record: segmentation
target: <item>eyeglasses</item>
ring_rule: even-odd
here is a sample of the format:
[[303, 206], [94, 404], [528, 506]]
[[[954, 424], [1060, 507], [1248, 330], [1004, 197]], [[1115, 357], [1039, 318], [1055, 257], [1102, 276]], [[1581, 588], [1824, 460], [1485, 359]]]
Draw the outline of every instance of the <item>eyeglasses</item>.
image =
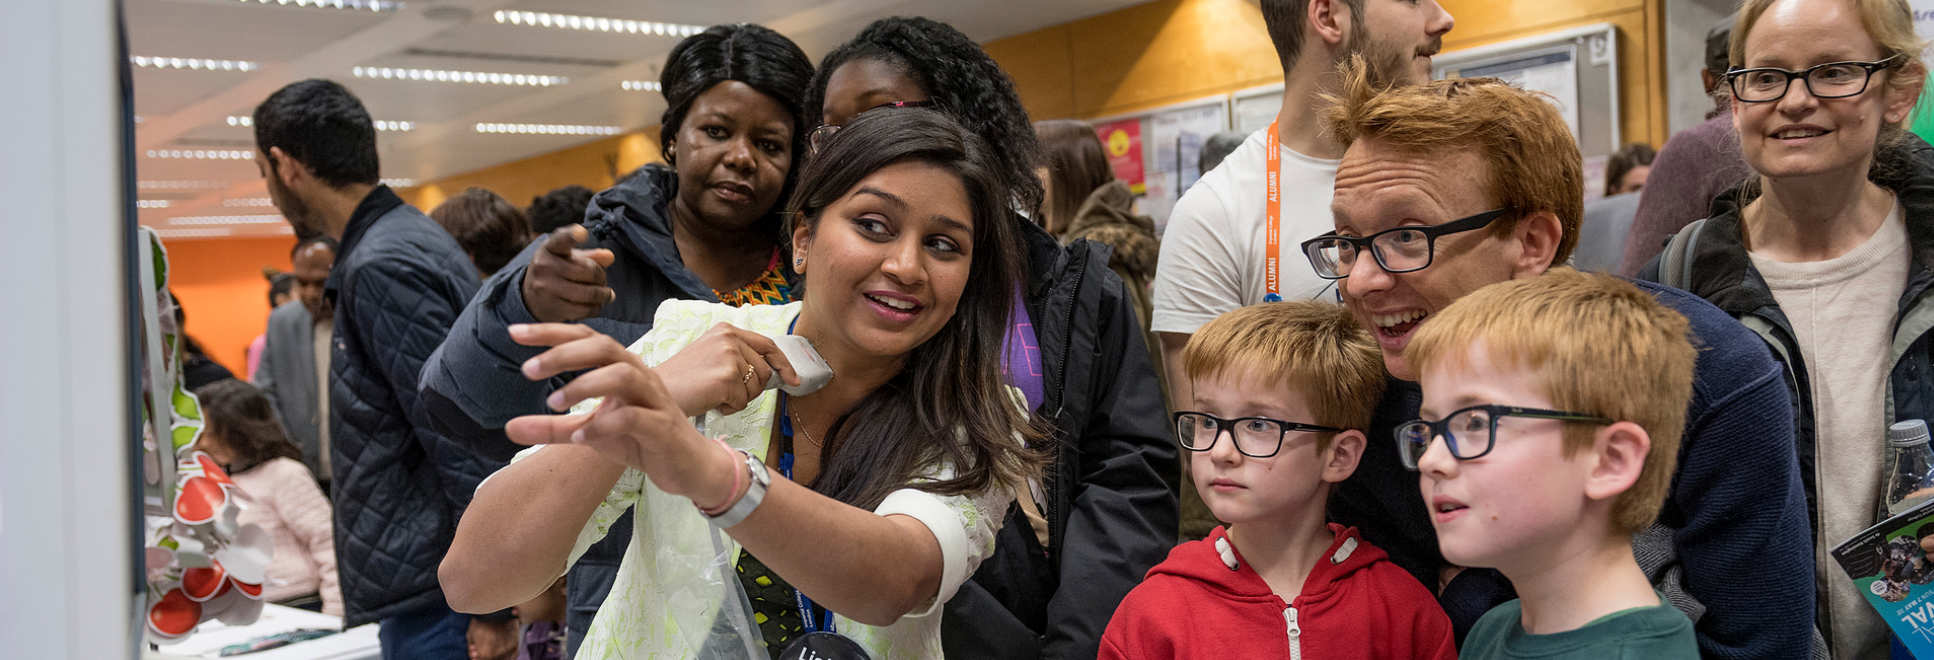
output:
[[1507, 209], [1497, 209], [1435, 225], [1399, 227], [1379, 232], [1366, 237], [1339, 236], [1332, 232], [1303, 242], [1301, 246], [1317, 275], [1325, 279], [1347, 278], [1360, 251], [1368, 247], [1379, 266], [1389, 273], [1403, 273], [1421, 270], [1431, 265], [1434, 254], [1434, 243], [1440, 236], [1480, 229], [1507, 213]]
[[1269, 458], [1279, 453], [1285, 433], [1292, 431], [1321, 432], [1341, 432], [1345, 429], [1258, 417], [1245, 417], [1230, 419], [1219, 418], [1205, 413], [1185, 411], [1174, 413], [1177, 435], [1184, 449], [1201, 452], [1209, 451], [1225, 431], [1229, 433], [1239, 454], [1256, 458]]
[[[809, 154], [817, 154], [832, 136], [841, 129], [841, 125], [831, 124], [824, 124], [815, 128], [808, 136]], [[915, 101], [898, 101], [881, 104], [864, 110], [860, 114], [870, 111], [885, 108], [910, 108], [927, 107], [935, 104], [929, 100], [917, 100]]]
[[1793, 79], [1802, 79], [1809, 94], [1819, 99], [1828, 99], [1852, 97], [1863, 93], [1875, 72], [1897, 66], [1902, 58], [1898, 55], [1876, 61], [1851, 61], [1820, 64], [1797, 71], [1773, 67], [1734, 69], [1726, 73], [1730, 88], [1735, 98], [1741, 102], [1756, 103], [1777, 101], [1785, 96]]
[[1459, 460], [1472, 460], [1486, 455], [1495, 445], [1498, 420], [1504, 417], [1521, 417], [1596, 424], [1613, 424], [1614, 420], [1599, 416], [1564, 411], [1485, 404], [1460, 409], [1435, 422], [1419, 419], [1399, 425], [1395, 430], [1401, 462], [1410, 470], [1417, 470], [1419, 461], [1435, 438], [1442, 437], [1452, 456]]

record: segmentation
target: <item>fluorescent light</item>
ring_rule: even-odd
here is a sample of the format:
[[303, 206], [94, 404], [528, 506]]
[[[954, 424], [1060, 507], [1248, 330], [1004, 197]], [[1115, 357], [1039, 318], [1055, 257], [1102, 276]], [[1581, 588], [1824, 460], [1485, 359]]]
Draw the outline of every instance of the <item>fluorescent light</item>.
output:
[[279, 223], [285, 221], [281, 215], [216, 215], [214, 216], [185, 216], [170, 218], [167, 224], [174, 225], [234, 225]]
[[178, 229], [164, 229], [156, 230], [158, 236], [165, 239], [178, 238], [209, 238], [230, 236], [232, 232], [226, 229], [206, 229], [200, 228]]
[[380, 183], [395, 188], [405, 188], [417, 186], [416, 180], [408, 178], [382, 178]]
[[619, 126], [587, 125], [537, 124], [514, 123], [476, 123], [475, 132], [490, 134], [555, 135], [614, 135], [623, 131]]
[[637, 80], [625, 80], [620, 83], [623, 90], [630, 91], [637, 91], [662, 92], [662, 85], [660, 81]]
[[[406, 132], [414, 130], [415, 122], [390, 120], [373, 120], [375, 130], [391, 132]], [[227, 125], [233, 127], [252, 127], [252, 116], [226, 116]]]
[[155, 209], [166, 208], [170, 206], [170, 200], [137, 200], [137, 208], [144, 209]]
[[153, 159], [229, 160], [252, 160], [254, 156], [252, 150], [192, 149], [151, 149], [146, 151], [146, 157]]
[[241, 72], [247, 72], [259, 68], [258, 64], [251, 61], [147, 56], [136, 55], [129, 58], [136, 67], [144, 68]]
[[223, 200], [222, 206], [227, 208], [248, 207], [268, 207], [273, 205], [272, 200], [265, 197], [259, 197], [255, 198], [232, 198]]
[[569, 81], [569, 77], [558, 75], [523, 74], [422, 69], [356, 66], [352, 70], [352, 74], [359, 78], [384, 79], [400, 79], [458, 83], [545, 87], [564, 84]]
[[703, 32], [707, 27], [699, 25], [663, 23], [625, 19], [511, 10], [497, 10], [493, 15], [496, 23], [503, 24], [624, 34], [685, 37]]
[[146, 190], [197, 190], [223, 188], [228, 187], [231, 182], [216, 180], [145, 180], [137, 182], [138, 188]]
[[401, 9], [405, 3], [386, 0], [237, 0], [242, 4], [252, 4], [274, 6], [286, 6], [292, 4], [298, 7], [324, 8], [352, 10], [363, 10], [373, 12], [389, 12]]

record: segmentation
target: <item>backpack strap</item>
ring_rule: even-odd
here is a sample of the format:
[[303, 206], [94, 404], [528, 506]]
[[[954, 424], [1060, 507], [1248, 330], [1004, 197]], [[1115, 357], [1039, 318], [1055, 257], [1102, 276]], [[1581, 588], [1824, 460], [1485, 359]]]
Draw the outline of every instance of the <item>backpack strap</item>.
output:
[[1676, 289], [1687, 290], [1691, 280], [1692, 263], [1691, 254], [1708, 219], [1700, 219], [1689, 224], [1670, 239], [1660, 256], [1659, 283]]

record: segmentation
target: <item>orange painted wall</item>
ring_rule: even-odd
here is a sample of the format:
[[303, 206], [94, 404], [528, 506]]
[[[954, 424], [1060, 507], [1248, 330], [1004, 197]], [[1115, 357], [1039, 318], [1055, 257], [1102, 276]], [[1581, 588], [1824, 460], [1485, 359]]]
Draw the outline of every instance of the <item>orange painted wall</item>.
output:
[[239, 377], [246, 378], [245, 350], [248, 344], [264, 331], [270, 310], [267, 299], [268, 282], [261, 274], [262, 267], [267, 266], [286, 271], [290, 269], [289, 251], [295, 243], [292, 236], [261, 238], [239, 238], [166, 241], [170, 264], [170, 285], [186, 314], [186, 329], [212, 357]]
[[661, 162], [656, 125], [637, 132], [629, 133], [558, 151], [421, 184], [415, 187], [398, 191], [399, 195], [426, 213], [444, 200], [468, 187], [477, 186], [492, 190], [519, 208], [528, 206], [533, 197], [570, 185], [580, 185], [599, 191], [615, 183], [616, 178], [650, 162]]
[[[984, 46], [1013, 77], [1033, 118], [1091, 118], [1128, 113], [1279, 82], [1282, 74], [1257, 6], [1252, 0], [1162, 0], [990, 42]], [[1619, 27], [1622, 134], [1660, 144], [1666, 136], [1663, 54], [1662, 0], [1439, 0], [1457, 20], [1444, 45], [1448, 51], [1607, 21]]]

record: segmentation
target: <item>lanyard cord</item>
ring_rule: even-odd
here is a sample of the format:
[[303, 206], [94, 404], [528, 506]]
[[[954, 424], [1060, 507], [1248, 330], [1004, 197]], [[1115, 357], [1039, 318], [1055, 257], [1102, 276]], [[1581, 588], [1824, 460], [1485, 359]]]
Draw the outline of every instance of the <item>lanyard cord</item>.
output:
[[1281, 184], [1280, 180], [1281, 160], [1281, 150], [1277, 131], [1279, 118], [1273, 120], [1267, 130], [1266, 141], [1266, 201], [1265, 208], [1266, 220], [1265, 289], [1264, 302], [1282, 302], [1280, 277], [1281, 213]]
[[[780, 452], [779, 469], [782, 475], [788, 479], [792, 479], [795, 456], [792, 449], [793, 429], [788, 409], [788, 395], [780, 391], [779, 396]], [[795, 598], [804, 632], [821, 631], [834, 632], [834, 621], [830, 612], [817, 605], [794, 586]], [[823, 617], [817, 615], [821, 612], [826, 612]]]

